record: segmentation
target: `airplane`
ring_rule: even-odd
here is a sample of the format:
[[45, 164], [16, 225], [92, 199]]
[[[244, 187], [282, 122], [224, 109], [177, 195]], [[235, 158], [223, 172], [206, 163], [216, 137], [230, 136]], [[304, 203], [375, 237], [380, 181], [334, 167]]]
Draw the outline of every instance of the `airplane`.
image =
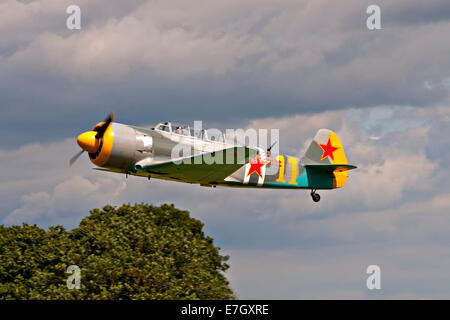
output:
[[[170, 122], [163, 122], [151, 128], [138, 127], [114, 122], [114, 116], [112, 112], [104, 121], [99, 123], [90, 131], [84, 132], [77, 137], [77, 143], [82, 150], [68, 161], [69, 168], [84, 152], [88, 153], [90, 161], [97, 166], [97, 170], [144, 177], [196, 184], [208, 187], [241, 187], [284, 189], [309, 189], [313, 202], [320, 202], [320, 196], [316, 190], [329, 190], [343, 187], [347, 183], [348, 171], [357, 167], [348, 163], [344, 149], [337, 135], [329, 129], [319, 129], [302, 158], [291, 157], [284, 154], [271, 154], [272, 145], [266, 150], [260, 147], [233, 144], [225, 138], [208, 138], [207, 130], [196, 130], [190, 126], [177, 124]], [[174, 148], [182, 146], [193, 153], [176, 157], [173, 156]]]

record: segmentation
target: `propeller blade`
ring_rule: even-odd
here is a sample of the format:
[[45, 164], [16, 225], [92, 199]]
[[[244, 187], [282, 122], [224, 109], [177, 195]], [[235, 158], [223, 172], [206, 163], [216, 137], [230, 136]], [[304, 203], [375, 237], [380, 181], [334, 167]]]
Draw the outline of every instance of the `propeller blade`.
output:
[[102, 137], [107, 129], [111, 122], [114, 121], [114, 114], [112, 111], [106, 119], [105, 118], [104, 124], [97, 129], [97, 133], [95, 137], [98, 138]]
[[81, 151], [74, 155], [68, 162], [68, 167], [70, 168], [75, 162], [84, 152], [84, 150], [81, 150]]

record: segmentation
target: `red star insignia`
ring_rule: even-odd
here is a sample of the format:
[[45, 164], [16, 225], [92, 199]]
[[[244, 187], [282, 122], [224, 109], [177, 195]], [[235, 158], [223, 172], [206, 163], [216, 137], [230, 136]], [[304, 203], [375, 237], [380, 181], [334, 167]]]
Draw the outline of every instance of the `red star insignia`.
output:
[[322, 153], [321, 161], [324, 159], [328, 156], [334, 161], [334, 157], [333, 152], [340, 148], [332, 146], [331, 143], [330, 136], [327, 143], [328, 144], [318, 144], [323, 150], [323, 155]]
[[255, 158], [250, 161], [250, 167], [249, 171], [247, 175], [248, 176], [255, 172], [262, 178], [261, 168], [268, 163], [266, 161], [262, 161], [259, 156], [256, 156]]

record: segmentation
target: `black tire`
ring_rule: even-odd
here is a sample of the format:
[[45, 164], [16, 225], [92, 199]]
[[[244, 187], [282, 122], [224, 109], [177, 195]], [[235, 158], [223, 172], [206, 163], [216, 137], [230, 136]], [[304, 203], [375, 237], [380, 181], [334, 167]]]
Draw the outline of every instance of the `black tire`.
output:
[[313, 195], [312, 193], [312, 198], [314, 202], [319, 202], [320, 200], [320, 195], [316, 193], [314, 193]]

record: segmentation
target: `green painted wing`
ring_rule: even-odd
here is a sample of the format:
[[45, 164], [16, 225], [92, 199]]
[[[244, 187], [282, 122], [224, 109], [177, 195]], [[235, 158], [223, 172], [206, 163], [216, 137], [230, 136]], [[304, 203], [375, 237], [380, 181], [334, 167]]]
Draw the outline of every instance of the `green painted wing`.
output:
[[257, 150], [246, 147], [234, 147], [213, 152], [185, 158], [174, 161], [169, 161], [152, 165], [136, 168], [136, 170], [147, 172], [151, 174], [164, 175], [171, 179], [181, 180], [186, 182], [210, 184], [215, 184], [222, 181], [227, 177], [254, 158], [257, 154]]

